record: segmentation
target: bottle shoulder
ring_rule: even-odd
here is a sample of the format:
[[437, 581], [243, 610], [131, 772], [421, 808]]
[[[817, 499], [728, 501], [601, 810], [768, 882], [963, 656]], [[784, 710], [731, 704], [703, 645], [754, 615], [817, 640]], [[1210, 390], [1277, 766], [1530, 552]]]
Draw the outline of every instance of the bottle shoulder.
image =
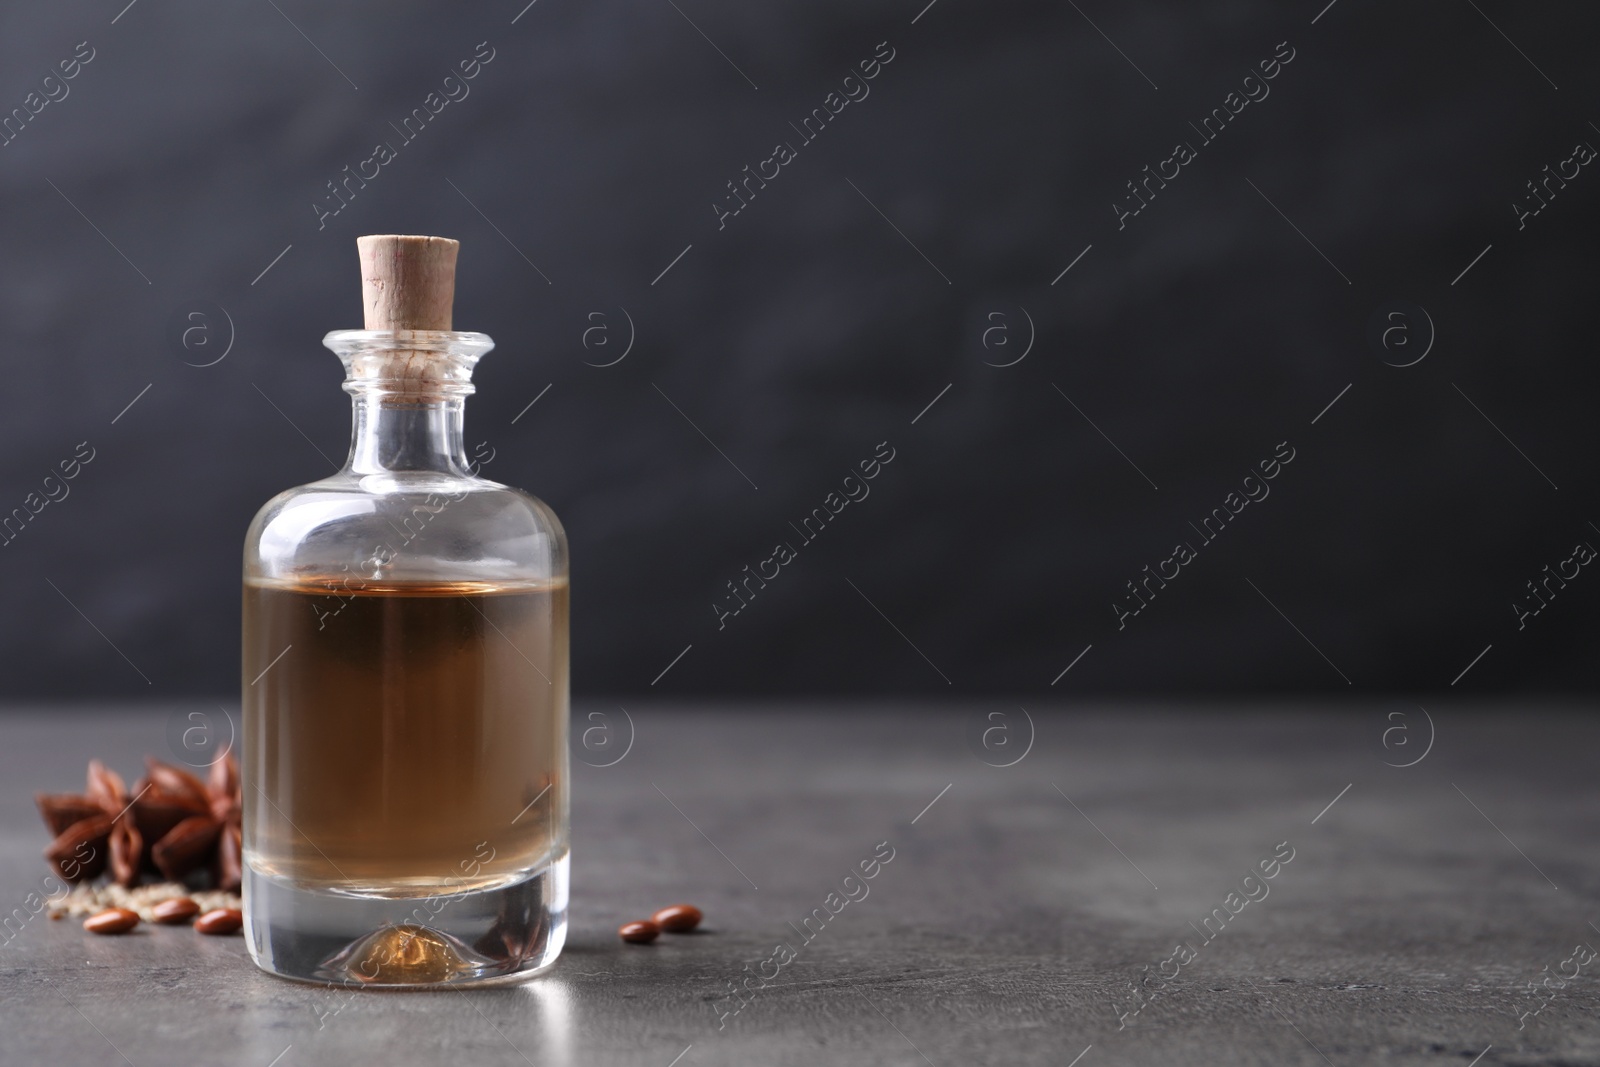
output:
[[250, 524], [244, 544], [245, 577], [292, 580], [354, 572], [370, 578], [400, 581], [487, 581], [565, 578], [568, 568], [565, 532], [553, 510], [531, 493], [489, 480], [423, 472], [357, 476], [344, 472], [281, 492], [265, 503]]

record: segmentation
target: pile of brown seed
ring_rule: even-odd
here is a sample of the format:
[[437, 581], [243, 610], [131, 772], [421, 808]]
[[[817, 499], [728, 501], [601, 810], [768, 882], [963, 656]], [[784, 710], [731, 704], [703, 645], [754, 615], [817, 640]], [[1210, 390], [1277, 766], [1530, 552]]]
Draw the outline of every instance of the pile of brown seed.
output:
[[[193, 920], [194, 929], [201, 934], [218, 936], [236, 933], [242, 928], [242, 914], [238, 909], [226, 908], [216, 909], [200, 914], [198, 905], [188, 898], [177, 898], [165, 902], [154, 909], [155, 922], [170, 925], [182, 924]], [[141, 922], [140, 914], [128, 908], [112, 907], [96, 913], [84, 920], [83, 927], [88, 932], [105, 935], [126, 934]]]
[[701, 910], [690, 904], [676, 904], [658, 910], [649, 920], [640, 920], [628, 922], [619, 928], [619, 937], [625, 942], [635, 944], [647, 944], [653, 942], [663, 931], [671, 933], [687, 933], [698, 927], [703, 917]]
[[193, 900], [202, 912], [220, 909], [243, 909], [240, 894], [220, 890], [190, 891], [180, 883], [168, 882], [145, 885], [130, 889], [112, 882], [104, 885], [79, 884], [66, 894], [49, 899], [47, 910], [51, 918], [89, 916], [110, 908], [125, 908], [136, 912], [143, 921], [156, 922], [155, 909], [168, 900], [181, 899]]
[[192, 922], [197, 932], [212, 935], [233, 934], [242, 927], [242, 902], [237, 894], [219, 891], [189, 893], [178, 883], [165, 883], [128, 889], [114, 882], [103, 886], [78, 885], [69, 893], [51, 903], [49, 910], [51, 918], [86, 916], [83, 925], [88, 932], [109, 935], [127, 933], [142, 921], [166, 925], [177, 925]]

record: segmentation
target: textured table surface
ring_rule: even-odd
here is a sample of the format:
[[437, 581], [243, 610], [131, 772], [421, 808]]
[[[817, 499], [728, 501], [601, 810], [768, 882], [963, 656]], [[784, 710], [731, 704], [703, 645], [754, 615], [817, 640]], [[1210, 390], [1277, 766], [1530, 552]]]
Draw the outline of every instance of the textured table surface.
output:
[[[987, 766], [1022, 755], [1029, 725], [1016, 706], [632, 707], [633, 748], [605, 769], [575, 763], [572, 922], [567, 950], [549, 975], [506, 989], [392, 994], [332, 991], [273, 979], [252, 967], [242, 941], [146, 927], [124, 938], [93, 938], [72, 922], [33, 918], [0, 947], [0, 1063], [269, 1066], [312, 1064], [932, 1064], [1073, 1064], [1600, 1064], [1600, 960], [1571, 979], [1575, 945], [1600, 945], [1600, 800], [1594, 774], [1600, 727], [1580, 709], [1428, 706], [1398, 703], [1340, 707], [1030, 707], [1034, 743], [1012, 767]], [[0, 720], [0, 900], [8, 913], [41, 884], [45, 833], [31, 805], [34, 790], [75, 790], [91, 755], [135, 773], [145, 752], [165, 757], [168, 707], [77, 710], [9, 709]], [[706, 932], [636, 948], [618, 943], [617, 923], [681, 899], [706, 909]], [[807, 943], [793, 928], [884, 842], [894, 858]], [[781, 941], [798, 954], [735, 1015], [727, 985], [757, 971]], [[1252, 866], [1294, 850], [1271, 881], [1243, 883], [1259, 900], [1232, 899]], [[1216, 908], [1230, 919], [1209, 942], [1197, 929]]]

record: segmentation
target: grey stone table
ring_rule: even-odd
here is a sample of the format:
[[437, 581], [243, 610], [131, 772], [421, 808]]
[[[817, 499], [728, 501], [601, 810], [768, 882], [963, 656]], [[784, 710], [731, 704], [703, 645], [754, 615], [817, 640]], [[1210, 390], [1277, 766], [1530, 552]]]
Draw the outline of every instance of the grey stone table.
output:
[[[1584, 709], [1439, 706], [1401, 704], [1340, 707], [1029, 707], [1035, 735], [1017, 706], [630, 707], [634, 745], [614, 767], [576, 765], [571, 939], [553, 972], [520, 986], [478, 991], [355, 994], [284, 982], [255, 971], [239, 938], [206, 939], [184, 929], [147, 928], [123, 938], [93, 938], [73, 923], [33, 919], [0, 948], [0, 1063], [269, 1066], [316, 1064], [890, 1064], [965, 1067], [975, 1064], [1311, 1064], [1600, 1064], [1600, 961], [1577, 963], [1576, 945], [1600, 945], [1600, 799], [1594, 779], [1600, 727]], [[8, 912], [40, 885], [45, 834], [30, 804], [34, 789], [76, 789], [90, 755], [136, 773], [143, 753], [164, 754], [168, 707], [79, 710], [9, 709], [0, 720], [0, 902]], [[617, 924], [679, 899], [705, 908], [707, 932], [636, 948], [616, 940]], [[780, 942], [797, 952], [739, 1011], [728, 986], [763, 970]], [[893, 851], [871, 882], [840, 885], [859, 861]], [[796, 928], [817, 908], [830, 918], [805, 942]]]

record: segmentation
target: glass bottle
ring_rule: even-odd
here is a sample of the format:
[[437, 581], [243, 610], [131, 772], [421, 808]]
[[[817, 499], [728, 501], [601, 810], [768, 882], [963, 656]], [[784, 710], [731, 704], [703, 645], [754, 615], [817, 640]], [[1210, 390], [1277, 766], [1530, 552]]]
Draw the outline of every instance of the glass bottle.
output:
[[466, 456], [462, 413], [474, 363], [494, 346], [488, 336], [449, 328], [456, 243], [438, 238], [361, 237], [367, 329], [331, 332], [324, 343], [344, 361], [354, 412], [350, 457], [338, 474], [275, 496], [257, 515], [246, 538], [243, 582], [242, 759], [245, 932], [251, 955], [264, 970], [292, 978], [364, 986], [455, 984], [529, 975], [553, 962], [564, 943], [568, 884], [568, 558], [564, 532], [552, 511], [538, 499], [480, 476], [494, 452], [487, 442]]

